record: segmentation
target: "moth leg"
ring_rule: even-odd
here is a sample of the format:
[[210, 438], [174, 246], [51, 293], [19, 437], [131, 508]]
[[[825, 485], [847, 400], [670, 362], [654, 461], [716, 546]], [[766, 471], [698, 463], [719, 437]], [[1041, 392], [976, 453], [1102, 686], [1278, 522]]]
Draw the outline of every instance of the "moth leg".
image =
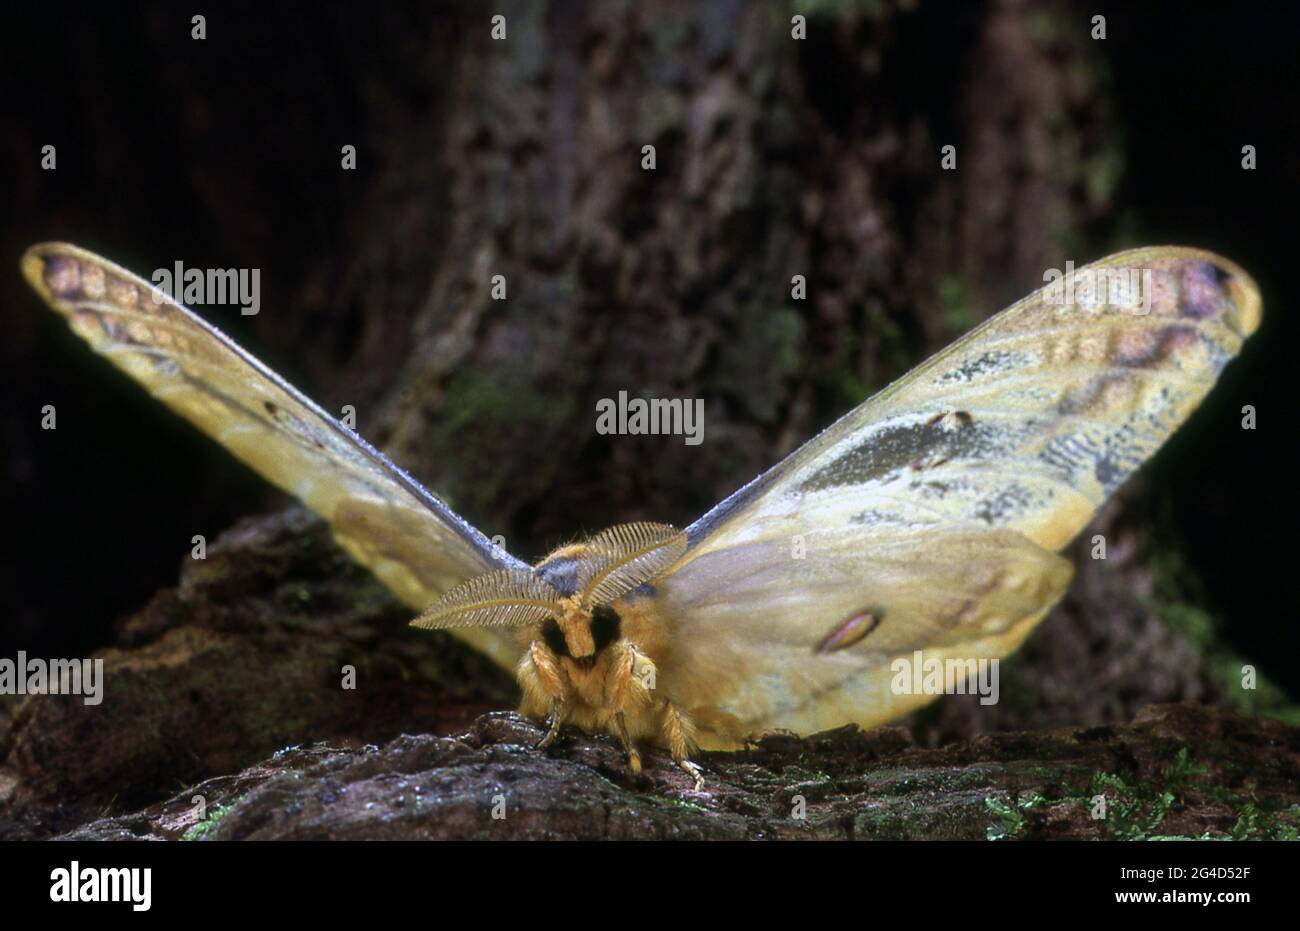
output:
[[567, 716], [569, 692], [555, 655], [541, 640], [533, 641], [518, 667], [517, 676], [523, 695], [521, 713], [534, 718], [542, 717], [545, 709], [549, 708], [549, 723], [548, 732], [537, 745], [535, 749], [545, 749], [554, 742]]
[[611, 668], [606, 681], [605, 697], [608, 707], [614, 710], [613, 729], [625, 752], [629, 768], [633, 774], [640, 773], [642, 768], [641, 758], [633, 743], [628, 731], [624, 710], [633, 699], [641, 683], [633, 678], [640, 662], [649, 662], [633, 645], [624, 643], [614, 648], [620, 651]]
[[535, 749], [544, 750], [554, 743], [567, 716], [567, 705], [562, 699], [554, 699], [552, 706], [552, 710], [550, 714], [548, 730], [545, 736], [535, 745]]
[[624, 713], [620, 711], [615, 714], [614, 720], [617, 736], [621, 743], [626, 754], [629, 768], [633, 774], [638, 774], [642, 771], [641, 756], [634, 746], [628, 733]]
[[701, 768], [687, 758], [690, 746], [694, 743], [694, 730], [689, 718], [665, 697], [662, 709], [662, 736], [670, 751], [676, 765], [693, 778], [695, 791], [704, 791], [704, 781]]
[[647, 666], [653, 671], [653, 664], [630, 643], [619, 642], [610, 649], [616, 653], [605, 683], [605, 701], [608, 707], [619, 713], [627, 709], [637, 698], [642, 685], [637, 676]]

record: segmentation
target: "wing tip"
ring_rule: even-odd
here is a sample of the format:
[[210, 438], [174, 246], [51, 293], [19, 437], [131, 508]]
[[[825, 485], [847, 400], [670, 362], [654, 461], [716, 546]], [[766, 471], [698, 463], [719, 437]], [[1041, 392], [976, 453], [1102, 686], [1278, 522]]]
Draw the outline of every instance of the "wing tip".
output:
[[1182, 316], [1200, 320], [1217, 317], [1243, 340], [1254, 334], [1262, 322], [1263, 304], [1260, 288], [1251, 275], [1235, 262], [1215, 252], [1197, 247], [1167, 245], [1143, 247], [1122, 252], [1103, 260], [1133, 259], [1135, 264], [1176, 263], [1182, 266], [1183, 300], [1178, 310]]
[[27, 248], [20, 257], [19, 265], [22, 275], [31, 287], [47, 301], [51, 295], [46, 282], [46, 257], [55, 253], [55, 247], [61, 244], [53, 243], [38, 243]]
[[80, 294], [82, 274], [87, 258], [94, 258], [91, 254], [69, 243], [57, 241], [48, 241], [31, 245], [22, 254], [19, 264], [23, 276], [34, 290], [48, 303], [52, 305], [59, 301], [76, 298]]
[[1256, 332], [1262, 322], [1263, 304], [1259, 287], [1252, 277], [1233, 263], [1228, 263], [1228, 278], [1225, 284], [1231, 307], [1224, 317], [1225, 322], [1244, 339]]

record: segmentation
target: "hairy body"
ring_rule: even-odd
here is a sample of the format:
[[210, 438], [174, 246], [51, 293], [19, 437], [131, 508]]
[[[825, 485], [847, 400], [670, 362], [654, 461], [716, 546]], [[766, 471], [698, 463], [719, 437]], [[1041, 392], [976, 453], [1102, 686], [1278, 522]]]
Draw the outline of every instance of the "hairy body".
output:
[[522, 693], [521, 714], [551, 723], [540, 746], [550, 746], [566, 723], [590, 733], [609, 733], [620, 740], [633, 773], [642, 768], [636, 741], [648, 741], [667, 748], [677, 764], [701, 786], [700, 769], [687, 758], [695, 748], [694, 728], [688, 714], [656, 689], [658, 664], [664, 662], [672, 640], [650, 598], [642, 590], [589, 612], [574, 595], [572, 579], [588, 548], [582, 543], [556, 549], [536, 566], [536, 571], [566, 597], [561, 616], [520, 630], [524, 651], [516, 671]]

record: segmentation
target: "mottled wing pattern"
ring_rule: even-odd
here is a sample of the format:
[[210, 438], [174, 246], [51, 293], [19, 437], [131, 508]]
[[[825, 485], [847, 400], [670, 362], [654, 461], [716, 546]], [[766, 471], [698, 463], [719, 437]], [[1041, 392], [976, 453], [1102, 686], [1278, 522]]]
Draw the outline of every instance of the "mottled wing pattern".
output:
[[[1218, 256], [1191, 248], [1158, 247], [1120, 253], [1068, 275], [1055, 289], [1044, 288], [1007, 309], [863, 404], [689, 527], [690, 551], [656, 587], [656, 600], [674, 628], [677, 661], [664, 686], [753, 730], [777, 727], [805, 731], [851, 722], [877, 724], [927, 701], [925, 697], [893, 694], [887, 683], [889, 658], [925, 647], [925, 657], [997, 657], [1013, 650], [1066, 589], [1070, 565], [1054, 554], [1083, 528], [1106, 498], [1191, 414], [1261, 320], [1259, 291], [1242, 269]], [[845, 619], [865, 610], [879, 612], [879, 624], [858, 642], [840, 651], [816, 654], [815, 647]], [[1136, 273], [1146, 308], [1089, 299], [1101, 272], [1114, 282]]]
[[[20, 261], [24, 275], [45, 301], [67, 319], [73, 331], [159, 399], [269, 481], [303, 501], [328, 522], [337, 541], [413, 609], [422, 610], [445, 591], [472, 576], [499, 568], [528, 568], [500, 549], [361, 438], [350, 431], [215, 328], [138, 277], [92, 253], [67, 244], [49, 243], [31, 247]], [[494, 630], [464, 629], [454, 632], [511, 670], [518, 658], [519, 648], [507, 634]]]

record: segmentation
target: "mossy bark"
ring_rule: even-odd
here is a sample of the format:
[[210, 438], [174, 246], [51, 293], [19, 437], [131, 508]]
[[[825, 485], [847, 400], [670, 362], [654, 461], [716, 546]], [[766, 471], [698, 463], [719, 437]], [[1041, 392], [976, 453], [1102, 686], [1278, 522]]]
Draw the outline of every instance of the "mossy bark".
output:
[[139, 812], [96, 820], [64, 835], [71, 839], [848, 839], [871, 840], [1138, 839], [1180, 837], [1295, 840], [1300, 834], [1300, 728], [1195, 706], [1151, 706], [1130, 724], [1104, 728], [997, 734], [940, 749], [918, 749], [904, 730], [889, 728], [863, 733], [851, 728], [805, 738], [771, 737], [746, 752], [702, 755], [707, 787], [701, 792], [669, 760], [654, 754], [641, 776], [631, 776], [614, 741], [575, 735], [547, 754], [530, 749], [544, 730], [512, 713], [485, 715], [454, 737], [404, 736], [379, 748], [318, 744], [286, 751], [238, 773], [206, 781]]

